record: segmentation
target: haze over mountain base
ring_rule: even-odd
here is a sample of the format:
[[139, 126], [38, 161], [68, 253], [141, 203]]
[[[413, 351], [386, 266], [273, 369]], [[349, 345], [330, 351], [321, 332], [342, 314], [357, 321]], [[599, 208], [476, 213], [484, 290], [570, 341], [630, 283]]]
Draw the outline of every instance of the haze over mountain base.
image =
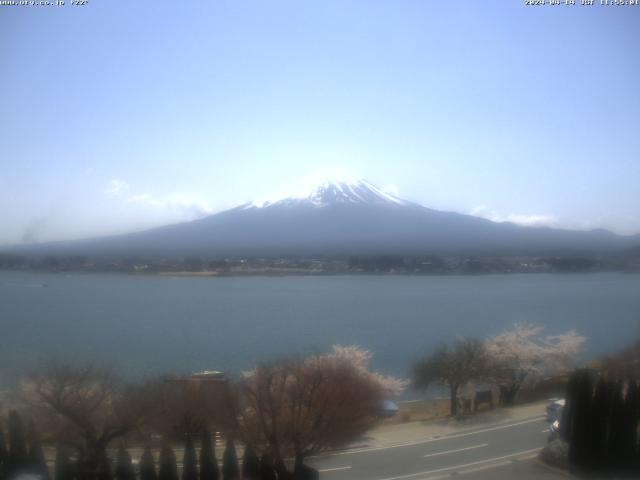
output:
[[[441, 260], [431, 261], [431, 257], [451, 257], [516, 258], [506, 268], [500, 267], [497, 271], [519, 271], [520, 257], [586, 257], [591, 260], [579, 268], [593, 268], [604, 257], [636, 257], [640, 236], [621, 236], [605, 230], [577, 231], [499, 223], [473, 216], [434, 210], [392, 195], [363, 180], [351, 182], [324, 182], [306, 195], [284, 198], [277, 201], [247, 204], [197, 220], [124, 235], [7, 248], [1, 253], [40, 259], [47, 257], [79, 258], [86, 262], [129, 259], [129, 263], [172, 260], [199, 259], [205, 262], [226, 259], [287, 258], [307, 259], [328, 258], [341, 259], [348, 267], [334, 267], [328, 271], [424, 271], [424, 265], [440, 265]], [[429, 272], [456, 271], [460, 268], [430, 267]], [[385, 262], [376, 260], [378, 266], [371, 267], [370, 258], [387, 257], [393, 259]], [[414, 259], [402, 262], [403, 268], [398, 264], [397, 258]], [[484, 266], [479, 271], [492, 271], [496, 268]], [[304, 261], [301, 269], [307, 271], [311, 269]], [[419, 267], [406, 267], [407, 262]], [[299, 267], [288, 264], [289, 270]]]

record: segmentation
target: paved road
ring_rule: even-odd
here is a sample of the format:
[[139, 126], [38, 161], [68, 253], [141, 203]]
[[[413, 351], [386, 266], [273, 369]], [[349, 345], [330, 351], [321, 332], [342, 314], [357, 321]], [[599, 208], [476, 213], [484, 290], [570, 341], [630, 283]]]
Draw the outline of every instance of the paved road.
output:
[[[515, 476], [514, 470], [529, 471], [527, 465], [533, 468], [540, 468], [532, 460], [546, 443], [548, 432], [548, 425], [542, 416], [500, 425], [496, 425], [456, 434], [398, 445], [353, 450], [310, 459], [309, 463], [320, 470], [322, 480], [420, 480], [446, 478], [455, 475], [464, 475], [468, 478], [511, 478]], [[549, 474], [547, 478], [555, 478], [554, 474]], [[528, 477], [518, 474], [519, 479]]]

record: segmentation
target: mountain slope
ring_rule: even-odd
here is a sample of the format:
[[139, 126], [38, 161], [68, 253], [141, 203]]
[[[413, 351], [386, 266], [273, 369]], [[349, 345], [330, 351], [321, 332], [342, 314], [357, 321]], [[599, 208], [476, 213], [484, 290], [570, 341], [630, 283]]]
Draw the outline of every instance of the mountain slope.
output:
[[32, 252], [101, 256], [135, 256], [161, 257], [184, 256], [293, 256], [372, 254], [502, 254], [545, 255], [583, 253], [595, 254], [616, 252], [638, 242], [638, 238], [618, 236], [605, 230], [575, 231], [517, 226], [509, 223], [498, 223], [472, 216], [433, 210], [393, 196], [364, 181], [352, 182], [328, 182], [319, 186], [309, 194], [260, 204], [247, 204], [198, 220], [125, 235], [34, 246], [27, 249]]

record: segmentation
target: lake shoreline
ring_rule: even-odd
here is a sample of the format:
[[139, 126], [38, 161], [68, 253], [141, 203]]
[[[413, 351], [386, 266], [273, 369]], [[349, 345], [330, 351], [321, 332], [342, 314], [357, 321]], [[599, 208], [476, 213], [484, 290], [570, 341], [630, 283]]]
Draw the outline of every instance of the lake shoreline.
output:
[[112, 275], [142, 277], [179, 277], [202, 278], [261, 277], [398, 277], [476, 277], [499, 276], [525, 276], [546, 275], [569, 276], [609, 274], [640, 275], [640, 269], [626, 270], [559, 271], [530, 271], [526, 272], [518, 271], [509, 272], [499, 271], [475, 272], [451, 272], [433, 273], [411, 272], [361, 272], [355, 271], [335, 272], [283, 269], [260, 269], [229, 272], [211, 271], [122, 271], [114, 270], [110, 271], [92, 270], [40, 270], [36, 269], [24, 270], [0, 269], [0, 273], [15, 273], [63, 275], [69, 274], [80, 275]]

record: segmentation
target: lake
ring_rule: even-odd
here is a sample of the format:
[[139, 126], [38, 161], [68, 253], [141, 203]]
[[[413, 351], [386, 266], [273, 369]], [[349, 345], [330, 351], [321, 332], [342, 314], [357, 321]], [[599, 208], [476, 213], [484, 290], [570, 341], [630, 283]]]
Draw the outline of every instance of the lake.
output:
[[615, 273], [460, 276], [321, 276], [204, 278], [97, 274], [47, 274], [0, 271], [0, 374], [5, 384], [12, 383], [17, 376], [51, 355], [94, 359], [113, 363], [125, 373], [131, 375], [216, 369], [236, 373], [280, 356], [324, 351], [334, 344], [358, 344], [374, 352], [373, 367], [386, 373], [407, 376], [412, 363], [441, 343], [462, 336], [484, 337], [509, 328], [515, 321], [544, 324], [549, 335], [573, 329], [588, 337], [585, 359], [612, 351], [640, 337], [640, 275]]

